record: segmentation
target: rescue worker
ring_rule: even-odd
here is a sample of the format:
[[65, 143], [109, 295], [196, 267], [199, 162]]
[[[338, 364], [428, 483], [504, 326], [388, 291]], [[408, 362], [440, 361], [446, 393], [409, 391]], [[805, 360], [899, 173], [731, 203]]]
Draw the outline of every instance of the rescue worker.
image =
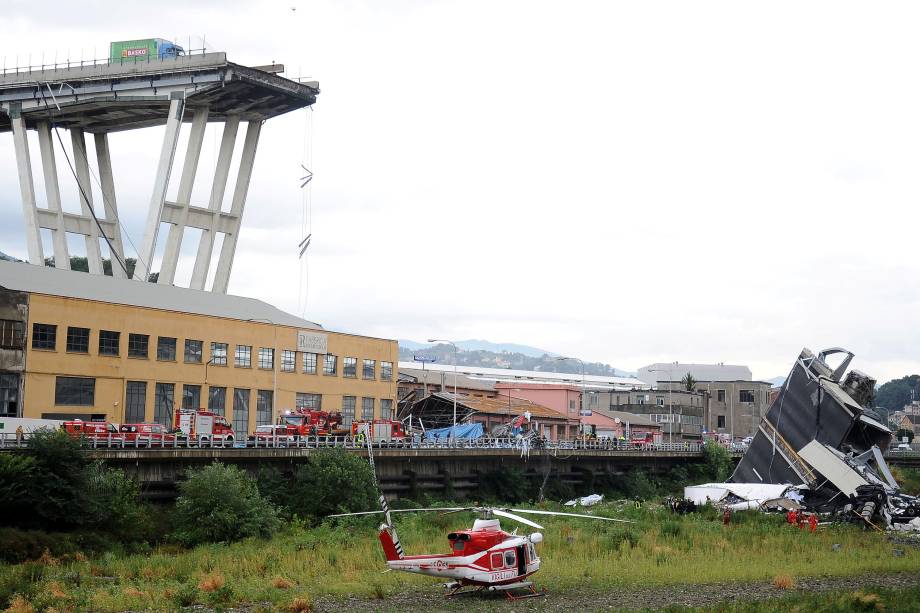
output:
[[727, 527], [730, 523], [731, 517], [731, 511], [730, 509], [726, 507], [723, 512], [723, 525]]
[[809, 529], [812, 533], [816, 532], [818, 524], [817, 517], [815, 513], [811, 513], [808, 520], [809, 525]]
[[797, 511], [794, 509], [792, 509], [787, 512], [787, 523], [791, 525], [796, 525], [797, 521]]
[[24, 435], [24, 431], [22, 427], [22, 425], [19, 425], [16, 430], [15, 434], [16, 434], [17, 445], [21, 445]]

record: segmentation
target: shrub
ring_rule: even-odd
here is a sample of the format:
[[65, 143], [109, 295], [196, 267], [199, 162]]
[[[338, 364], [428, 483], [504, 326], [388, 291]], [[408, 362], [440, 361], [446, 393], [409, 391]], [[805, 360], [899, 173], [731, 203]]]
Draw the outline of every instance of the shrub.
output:
[[190, 472], [188, 479], [179, 485], [180, 495], [176, 502], [174, 518], [177, 526], [171, 536], [179, 542], [188, 545], [209, 542], [232, 541], [252, 536], [269, 536], [280, 527], [277, 509], [267, 500], [260, 495], [256, 483], [237, 467], [215, 463], [197, 471]]
[[0, 454], [0, 514], [7, 523], [19, 525], [30, 513], [34, 505], [32, 500], [34, 487], [36, 482], [36, 471], [35, 462], [32, 457], [18, 453]]
[[139, 489], [136, 482], [119, 469], [107, 469], [100, 461], [89, 466], [84, 470], [86, 499], [88, 516], [84, 524], [104, 530], [120, 540], [143, 540], [153, 536], [153, 521], [147, 506], [139, 502]]
[[704, 454], [704, 479], [712, 482], [721, 483], [725, 481], [731, 474], [733, 470], [733, 465], [731, 456], [727, 449], [721, 445], [713, 442], [707, 442], [704, 446], [703, 450]]
[[286, 484], [279, 482], [280, 476], [276, 473], [260, 474], [260, 490], [270, 496], [272, 502], [283, 507], [288, 514], [297, 514], [316, 519], [320, 519], [331, 514], [365, 511], [377, 508], [377, 490], [372, 470], [366, 460], [341, 449], [323, 449], [311, 453], [307, 463], [297, 468]]
[[28, 441], [27, 454], [33, 461], [34, 469], [33, 480], [34, 484], [32, 498], [36, 502], [31, 523], [37, 525], [72, 527], [78, 526], [87, 516], [86, 495], [84, 489], [84, 470], [88, 463], [81, 450], [79, 442], [60, 430], [41, 429], [33, 432]]
[[777, 575], [773, 580], [773, 586], [778, 589], [791, 589], [795, 587], [795, 581], [792, 576], [786, 575]]

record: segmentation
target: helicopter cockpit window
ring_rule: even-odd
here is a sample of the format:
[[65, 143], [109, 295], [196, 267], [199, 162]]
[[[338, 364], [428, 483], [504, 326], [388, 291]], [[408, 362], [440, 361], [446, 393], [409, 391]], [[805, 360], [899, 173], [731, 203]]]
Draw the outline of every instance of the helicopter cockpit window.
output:
[[535, 560], [537, 556], [533, 544], [529, 544], [529, 557], [531, 561]]
[[504, 554], [505, 561], [505, 565], [509, 567], [515, 566], [516, 562], [516, 558], [514, 550], [507, 550]]

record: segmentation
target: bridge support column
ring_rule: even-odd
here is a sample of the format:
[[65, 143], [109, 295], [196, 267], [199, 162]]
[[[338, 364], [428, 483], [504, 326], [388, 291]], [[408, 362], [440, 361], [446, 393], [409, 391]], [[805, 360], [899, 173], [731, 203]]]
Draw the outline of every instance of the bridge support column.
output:
[[91, 219], [95, 214], [86, 146], [83, 130], [79, 129], [71, 129], [71, 135], [72, 147], [74, 155], [74, 163], [80, 203], [83, 216], [91, 220], [87, 229], [88, 233], [84, 235], [89, 273], [99, 275], [103, 274], [103, 265], [99, 241], [99, 230], [95, 221]]
[[113, 276], [122, 279], [127, 277], [127, 271], [115, 260], [125, 261], [121, 232], [119, 225], [110, 150], [106, 133], [95, 133], [94, 139], [105, 213], [105, 218], [113, 223], [108, 237], [113, 251], [111, 265]]
[[225, 234], [217, 267], [212, 291], [226, 294], [244, 209], [253, 168], [256, 151], [262, 125], [262, 121], [250, 121], [248, 124], [230, 213], [232, 218], [231, 226]]
[[163, 212], [168, 184], [175, 155], [185, 107], [185, 102], [183, 94], [175, 94], [170, 103], [169, 114], [149, 207], [145, 231], [140, 248], [133, 278], [142, 281], [147, 281], [152, 271], [153, 260], [160, 222]]
[[159, 284], [173, 285], [182, 240], [188, 217], [189, 207], [207, 122], [208, 114], [208, 108], [203, 108], [195, 111], [193, 119], [176, 202], [179, 208], [177, 223], [170, 225], [164, 252], [163, 260], [158, 279]]
[[56, 163], [50, 126], [48, 122], [41, 122], [37, 124], [37, 129], [48, 208], [54, 215], [55, 227], [51, 228], [53, 245], [55, 267], [70, 270], [70, 262], [66, 236]]
[[240, 121], [239, 116], [230, 115], [225, 122], [209, 201], [208, 209], [211, 215], [211, 220], [208, 228], [203, 228], [200, 239], [190, 285], [191, 289], [204, 290], [211, 262], [216, 229], [225, 192], [234, 148]]
[[25, 123], [20, 114], [20, 108], [11, 108], [11, 121], [16, 159], [22, 200], [23, 216], [25, 221], [27, 246], [29, 262], [36, 265], [44, 265], [43, 256], [39, 226], [38, 213], [33, 181], [28, 141]]

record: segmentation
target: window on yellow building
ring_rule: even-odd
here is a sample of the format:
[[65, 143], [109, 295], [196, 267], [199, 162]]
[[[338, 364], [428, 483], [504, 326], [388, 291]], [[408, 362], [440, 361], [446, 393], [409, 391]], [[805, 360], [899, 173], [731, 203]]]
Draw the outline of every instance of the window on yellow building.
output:
[[146, 396], [146, 387], [147, 383], [144, 381], [126, 381], [125, 423], [141, 423], [145, 421]]
[[32, 342], [32, 348], [37, 349], [56, 350], [56, 325], [34, 323], [33, 325]]
[[363, 378], [366, 379], [372, 380], [376, 378], [376, 361], [371, 359], [363, 359]]
[[317, 370], [317, 354], [313, 353], [304, 353], [303, 372], [305, 374], [316, 374]]
[[364, 397], [362, 400], [362, 420], [373, 420], [374, 418], [375, 399], [373, 398]]
[[128, 341], [128, 356], [132, 358], [140, 358], [147, 359], [149, 351], [148, 347], [149, 343], [149, 335], [130, 333]]
[[227, 366], [228, 351], [228, 347], [227, 343], [211, 342], [211, 357], [210, 364], [217, 366]]
[[90, 331], [88, 328], [74, 327], [68, 327], [67, 338], [67, 352], [76, 353], [88, 353]]
[[380, 377], [382, 381], [391, 381], [393, 377], [393, 362], [381, 361], [381, 375]]
[[237, 345], [235, 355], [235, 367], [250, 368], [251, 366], [251, 346]]
[[202, 363], [203, 343], [201, 340], [186, 339], [185, 344], [184, 361], [187, 363]]
[[357, 358], [353, 357], [345, 357], [343, 360], [343, 377], [350, 378], [356, 378], [357, 374]]
[[337, 356], [330, 354], [325, 354], [324, 359], [323, 374], [326, 375], [332, 376], [336, 375], [337, 371]]
[[172, 337], [158, 337], [157, 352], [157, 360], [166, 361], [176, 361], [176, 338]]
[[380, 419], [388, 420], [392, 419], [392, 411], [393, 399], [381, 399], [380, 404]]
[[106, 356], [119, 356], [120, 332], [114, 331], [100, 330], [99, 334], [98, 349], [98, 354]]
[[259, 348], [258, 359], [258, 366], [260, 369], [271, 370], [274, 368], [273, 361], [274, 363], [274, 349], [270, 348]]
[[281, 370], [284, 372], [294, 372], [296, 365], [296, 352], [289, 350], [283, 350], [282, 355]]

